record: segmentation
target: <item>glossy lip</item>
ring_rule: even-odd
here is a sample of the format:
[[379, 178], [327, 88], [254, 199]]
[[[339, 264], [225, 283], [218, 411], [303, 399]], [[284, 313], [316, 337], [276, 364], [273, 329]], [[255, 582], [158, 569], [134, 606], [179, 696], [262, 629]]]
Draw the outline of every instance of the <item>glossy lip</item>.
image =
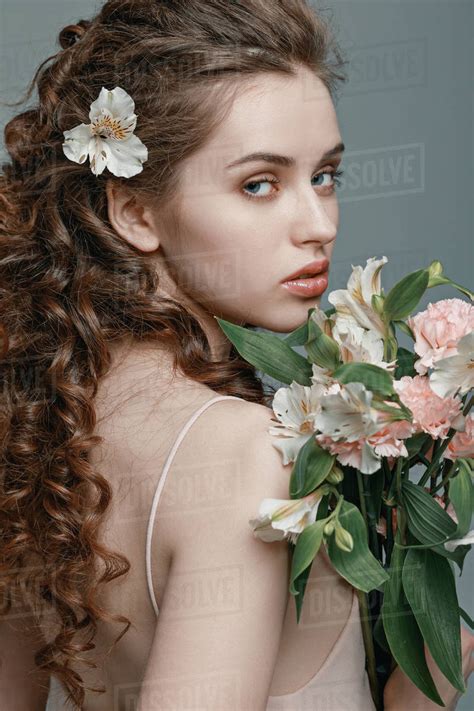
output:
[[313, 297], [322, 295], [328, 286], [329, 275], [328, 270], [313, 277], [288, 281], [283, 283], [283, 287], [294, 294], [306, 297]]
[[302, 267], [298, 270], [285, 278], [282, 283], [297, 279], [301, 274], [307, 274], [315, 275], [323, 272], [327, 270], [329, 266], [329, 262], [327, 258], [322, 258], [324, 259], [314, 261]]

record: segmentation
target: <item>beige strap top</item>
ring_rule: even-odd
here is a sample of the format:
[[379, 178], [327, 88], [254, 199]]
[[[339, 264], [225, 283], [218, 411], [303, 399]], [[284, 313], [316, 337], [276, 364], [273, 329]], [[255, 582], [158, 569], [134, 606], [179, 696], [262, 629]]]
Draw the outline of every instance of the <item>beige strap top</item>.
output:
[[145, 558], [147, 583], [150, 597], [155, 613], [158, 617], [159, 611], [153, 588], [151, 565], [151, 545], [154, 521], [160, 497], [164, 487], [171, 464], [180, 444], [191, 427], [198, 418], [210, 405], [221, 400], [230, 399], [242, 400], [243, 399], [235, 396], [217, 395], [206, 402], [195, 411], [182, 428], [178, 434], [164, 465], [163, 471], [154, 494], [150, 515], [147, 528]]
[[354, 588], [351, 611], [347, 623], [319, 670], [304, 686], [292, 693], [276, 696], [269, 696], [265, 711], [376, 711], [371, 695], [368, 677], [365, 668], [365, 652], [360, 621], [358, 598]]
[[[309, 682], [293, 693], [269, 697], [266, 710], [273, 711], [375, 711], [365, 667], [365, 654], [359, 614], [358, 599], [354, 589], [352, 607], [347, 623], [322, 666]], [[159, 612], [152, 584], [151, 565], [151, 544], [154, 521], [160, 497], [163, 490], [170, 467], [178, 448], [188, 431], [200, 415], [215, 402], [226, 399], [242, 399], [234, 396], [217, 395], [198, 408], [188, 420], [178, 434], [166, 461], [154, 495], [147, 529], [145, 558], [147, 582], [150, 598], [157, 617]]]

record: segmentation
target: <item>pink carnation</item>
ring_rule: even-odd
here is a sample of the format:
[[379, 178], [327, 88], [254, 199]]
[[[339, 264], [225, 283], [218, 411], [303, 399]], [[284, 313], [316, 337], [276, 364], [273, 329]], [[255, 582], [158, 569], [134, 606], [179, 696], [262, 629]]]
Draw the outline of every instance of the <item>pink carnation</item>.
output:
[[362, 452], [363, 440], [358, 440], [351, 442], [339, 441], [335, 441], [329, 436], [323, 434], [319, 434], [315, 436], [315, 438], [320, 446], [327, 450], [333, 455], [337, 455], [337, 459], [341, 464], [350, 466], [360, 470], [362, 461]]
[[474, 458], [474, 414], [472, 411], [465, 417], [465, 432], [457, 432], [449, 443], [443, 454], [444, 457], [448, 459], [453, 460], [459, 457], [468, 458]]
[[452, 298], [429, 304], [426, 310], [418, 313], [413, 317], [407, 318], [407, 324], [411, 329], [415, 338], [414, 349], [419, 358], [415, 363], [415, 370], [422, 375], [438, 360], [458, 354], [457, 344], [460, 339], [474, 329], [474, 306], [458, 298]]
[[[362, 466], [362, 451], [365, 440], [378, 457], [387, 457], [390, 463], [402, 456], [408, 457], [408, 452], [403, 440], [411, 436], [414, 429], [413, 424], [407, 420], [391, 421], [385, 420], [387, 414], [380, 412], [381, 429], [367, 438], [362, 438], [353, 442], [348, 442], [341, 440], [335, 441], [329, 436], [320, 433], [315, 436], [317, 443], [332, 454], [337, 456], [337, 460], [342, 464], [351, 466], [360, 470]], [[397, 407], [396, 403], [390, 402], [391, 407]]]
[[408, 452], [403, 440], [409, 438], [412, 434], [414, 428], [412, 423], [406, 420], [401, 420], [386, 423], [382, 429], [367, 438], [367, 442], [371, 445], [379, 456], [400, 458], [401, 456], [408, 457]]
[[458, 396], [441, 398], [431, 389], [428, 377], [417, 375], [413, 377], [404, 376], [399, 380], [394, 380], [394, 387], [404, 405], [408, 407], [413, 413], [413, 424], [416, 432], [422, 431], [430, 434], [433, 439], [445, 439], [450, 428], [454, 426], [458, 427], [462, 417], [462, 400]]
[[[341, 440], [335, 441], [329, 436], [322, 434], [317, 434], [315, 438], [319, 445], [337, 457], [339, 463], [353, 467], [360, 470], [362, 466], [363, 446], [365, 441], [374, 451], [376, 455], [389, 457], [389, 460], [403, 456], [407, 458], [408, 452], [402, 439], [397, 436], [401, 429], [394, 426], [401, 424], [398, 422], [388, 424], [381, 430], [364, 440], [364, 438], [351, 442]], [[404, 435], [410, 436], [412, 429], [411, 423], [406, 422], [407, 427], [404, 428]]]

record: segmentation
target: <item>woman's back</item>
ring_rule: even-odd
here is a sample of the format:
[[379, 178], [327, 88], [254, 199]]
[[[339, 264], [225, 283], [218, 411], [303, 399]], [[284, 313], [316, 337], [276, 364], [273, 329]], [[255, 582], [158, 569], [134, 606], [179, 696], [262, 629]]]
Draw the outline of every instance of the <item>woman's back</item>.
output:
[[[166, 373], [165, 355], [157, 349], [135, 348], [102, 381], [96, 402], [98, 421], [95, 432], [105, 440], [93, 450], [92, 463], [107, 478], [114, 492], [100, 540], [105, 546], [126, 556], [132, 564], [129, 573], [102, 587], [99, 602], [108, 612], [125, 615], [131, 620], [132, 626], [97, 670], [83, 672], [87, 686], [107, 686], [107, 695], [87, 692], [84, 708], [90, 711], [129, 708], [127, 699], [137, 698], [152, 644], [157, 620], [147, 581], [145, 558], [147, 529], [152, 511], [152, 503], [164, 466], [179, 432], [202, 405], [216, 398], [217, 394], [208, 388], [179, 377], [171, 383]], [[244, 494], [235, 461], [226, 461], [219, 451], [219, 441], [228, 436], [230, 406], [237, 406], [242, 414], [241, 427], [247, 427], [249, 412], [261, 411], [270, 414], [268, 409], [236, 398], [214, 403], [193, 423], [173, 457], [154, 520], [151, 559], [153, 590], [158, 608], [162, 608], [178, 529], [191, 531], [192, 522], [212, 521], [216, 508], [241, 506]], [[167, 601], [172, 618], [217, 614], [217, 619], [225, 623], [225, 613], [235, 614], [242, 602], [239, 573], [232, 561], [232, 551], [228, 551], [228, 570], [216, 566], [209, 579], [183, 575], [177, 599]], [[119, 624], [100, 624], [95, 639], [97, 647], [89, 658], [100, 660], [121, 629]], [[249, 538], [267, 557], [271, 551], [261, 542], [253, 539], [251, 530], [246, 521], [239, 535]], [[287, 485], [283, 476], [279, 493], [286, 492]], [[287, 587], [283, 571], [280, 578], [282, 591]], [[214, 567], [211, 554], [207, 566]]]
[[[248, 507], [245, 472], [240, 471], [243, 458], [226, 455], [224, 443], [239, 423], [242, 432], [258, 429], [262, 446], [271, 439], [266, 430], [272, 410], [242, 400], [219, 396], [208, 388], [179, 378], [171, 384], [165, 373], [163, 355], [135, 349], [103, 382], [97, 401], [99, 419], [96, 432], [105, 438], [94, 452], [94, 463], [113, 487], [113, 501], [101, 539], [105, 545], [125, 555], [131, 561], [130, 573], [103, 587], [100, 602], [110, 612], [127, 616], [133, 625], [97, 670], [84, 672], [87, 685], [106, 685], [107, 694], [86, 693], [85, 711], [135, 708], [144, 678], [148, 702], [158, 703], [157, 708], [248, 708], [242, 705], [246, 687], [257, 684], [263, 673], [262, 663], [253, 666], [253, 678], [242, 679], [242, 671], [237, 658], [233, 667], [213, 669], [213, 657], [202, 663], [206, 674], [197, 674], [197, 660], [207, 652], [206, 637], [222, 638], [232, 645], [231, 625], [245, 619], [251, 601], [246, 575], [252, 568], [249, 551], [267, 559], [287, 551], [287, 542], [268, 545], [254, 539], [246, 520], [256, 513]], [[335, 572], [323, 550], [314, 561], [308, 581], [302, 617], [297, 625], [294, 601], [288, 594], [288, 559], [279, 567], [278, 587], [261, 632], [274, 640], [275, 655], [268, 659], [268, 709], [304, 708], [322, 683], [325, 708], [340, 708], [327, 700], [341, 701], [341, 693], [353, 709], [372, 708], [363, 666], [364, 658], [356, 600], [351, 587]], [[224, 535], [222, 521], [232, 524], [241, 521], [234, 540], [250, 542], [248, 550], [227, 549], [224, 559], [219, 559], [219, 541]], [[278, 488], [264, 494], [288, 499], [288, 478], [292, 468], [278, 466], [280, 456], [274, 449], [276, 469], [269, 479], [281, 476]], [[101, 659], [121, 628], [101, 623], [95, 640]], [[329, 684], [328, 664], [318, 672], [325, 660], [348, 673], [348, 688], [343, 675], [339, 685]], [[194, 638], [196, 644], [173, 653], [176, 635]], [[344, 641], [346, 655], [356, 656], [357, 679], [348, 667], [340, 644]], [[183, 548], [195, 546], [196, 564], [180, 560]], [[152, 532], [149, 571], [145, 560], [147, 530]], [[246, 643], [257, 654], [263, 642], [259, 635]], [[263, 569], [261, 580], [253, 583], [267, 591]], [[165, 484], [161, 478], [167, 459], [169, 465]], [[169, 589], [171, 565], [178, 566]], [[356, 688], [364, 697], [364, 705], [354, 695]], [[51, 699], [48, 711], [61, 707]], [[152, 510], [154, 494], [159, 506]], [[157, 619], [153, 597], [160, 612]], [[166, 662], [156, 658], [164, 654]]]

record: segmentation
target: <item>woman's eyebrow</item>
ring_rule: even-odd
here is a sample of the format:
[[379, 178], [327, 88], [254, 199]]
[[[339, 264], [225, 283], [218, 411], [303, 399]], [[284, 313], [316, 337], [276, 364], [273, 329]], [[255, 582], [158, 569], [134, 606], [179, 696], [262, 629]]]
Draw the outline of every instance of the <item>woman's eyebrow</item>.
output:
[[[249, 162], [262, 161], [280, 165], [286, 167], [290, 167], [294, 166], [296, 162], [294, 158], [266, 152], [255, 152], [236, 160], [226, 166], [226, 170], [233, 167]], [[342, 153], [345, 149], [344, 143], [340, 142], [332, 148], [325, 152], [321, 159], [321, 162], [337, 154]]]

